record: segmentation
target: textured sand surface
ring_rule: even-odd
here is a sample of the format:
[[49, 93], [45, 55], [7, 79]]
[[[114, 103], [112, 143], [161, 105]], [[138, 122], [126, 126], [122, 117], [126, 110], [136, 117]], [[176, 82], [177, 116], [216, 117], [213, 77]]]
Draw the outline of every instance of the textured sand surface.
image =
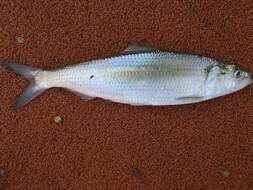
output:
[[[195, 105], [156, 107], [134, 107], [113, 103], [99, 99], [86, 102], [74, 95], [62, 89], [53, 89], [46, 92], [28, 105], [15, 113], [11, 112], [11, 107], [27, 82], [0, 67], [0, 190], [19, 189], [41, 189], [45, 190], [58, 189], [155, 189], [211, 189], [248, 190], [253, 189], [253, 115], [252, 86], [231, 95]], [[96, 0], [88, 1], [52, 0], [48, 1], [14, 0], [0, 0], [0, 61], [9, 60], [47, 69], [83, 62], [92, 59], [115, 55], [122, 51], [129, 41], [144, 42], [163, 49], [204, 55], [217, 58], [225, 62], [237, 64], [253, 70], [253, 0], [215, 1], [188, 1], [134, 0], [102, 1]]]

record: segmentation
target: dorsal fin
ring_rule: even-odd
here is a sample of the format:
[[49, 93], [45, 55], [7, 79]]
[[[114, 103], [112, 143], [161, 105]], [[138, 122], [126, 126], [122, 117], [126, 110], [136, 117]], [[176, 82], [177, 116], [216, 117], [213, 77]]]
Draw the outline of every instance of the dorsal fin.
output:
[[154, 48], [150, 46], [145, 45], [133, 42], [130, 42], [127, 47], [122, 53], [123, 54], [133, 54], [137, 53], [152, 52], [156, 52], [161, 51], [161, 50]]

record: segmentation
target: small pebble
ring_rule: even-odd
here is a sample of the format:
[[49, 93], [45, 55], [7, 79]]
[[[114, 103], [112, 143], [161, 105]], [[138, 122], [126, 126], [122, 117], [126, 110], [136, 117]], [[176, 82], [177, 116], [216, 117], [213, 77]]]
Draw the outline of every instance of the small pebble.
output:
[[138, 168], [132, 167], [131, 170], [132, 175], [136, 177], [140, 177], [142, 174], [140, 170]]
[[5, 177], [7, 174], [6, 170], [2, 168], [0, 168], [0, 177]]
[[103, 126], [101, 122], [96, 122], [95, 124], [96, 128], [102, 128]]
[[20, 44], [24, 43], [25, 39], [23, 37], [17, 36], [16, 35], [16, 39], [17, 43], [21, 43]]
[[222, 174], [224, 177], [228, 177], [230, 175], [229, 171], [226, 170], [222, 172]]
[[54, 119], [55, 123], [60, 123], [62, 120], [63, 119], [59, 116], [55, 116]]

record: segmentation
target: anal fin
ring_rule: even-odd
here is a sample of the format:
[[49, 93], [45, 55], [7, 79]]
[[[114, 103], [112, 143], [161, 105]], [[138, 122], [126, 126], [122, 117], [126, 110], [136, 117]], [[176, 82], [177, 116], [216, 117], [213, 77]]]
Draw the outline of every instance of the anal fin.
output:
[[87, 101], [94, 99], [96, 97], [89, 96], [73, 90], [70, 90], [70, 91], [78, 96], [80, 96], [82, 100]]

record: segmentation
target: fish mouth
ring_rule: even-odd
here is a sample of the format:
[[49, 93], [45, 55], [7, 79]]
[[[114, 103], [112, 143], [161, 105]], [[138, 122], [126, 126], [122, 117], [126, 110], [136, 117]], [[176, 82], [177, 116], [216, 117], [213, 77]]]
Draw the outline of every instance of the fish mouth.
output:
[[251, 73], [249, 77], [250, 84], [252, 84], [253, 82], [253, 74]]
[[249, 78], [252, 83], [253, 81], [253, 73], [249, 73]]

